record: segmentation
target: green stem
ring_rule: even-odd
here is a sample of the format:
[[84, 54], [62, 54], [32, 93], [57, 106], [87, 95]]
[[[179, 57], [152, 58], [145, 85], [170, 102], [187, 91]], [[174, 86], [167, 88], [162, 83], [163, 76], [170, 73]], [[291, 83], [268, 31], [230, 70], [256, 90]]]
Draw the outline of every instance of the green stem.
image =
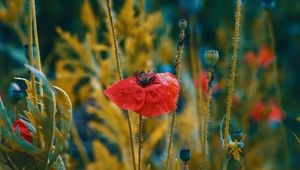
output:
[[107, 7], [108, 14], [111, 28], [112, 32], [113, 40], [114, 50], [117, 64], [117, 68], [120, 81], [121, 80], [123, 79], [120, 63], [120, 61], [118, 49], [117, 40], [116, 36], [115, 27], [113, 22], [111, 8], [110, 4], [110, 0], [105, 0]]
[[225, 134], [224, 143], [224, 153], [223, 170], [226, 170], [227, 168], [227, 162], [228, 146], [229, 128], [230, 118], [232, 103], [232, 99], [234, 91], [234, 85], [236, 73], [237, 57], [238, 48], [239, 32], [240, 19], [241, 11], [241, 0], [237, 0], [237, 5], [236, 12], [235, 21], [234, 42], [233, 57], [231, 65], [231, 75], [229, 85], [229, 89], [227, 99], [227, 104], [225, 120], [225, 125], [224, 136]]
[[142, 115], [140, 115], [139, 118], [139, 136], [138, 151], [138, 170], [142, 169], [141, 168], [141, 153], [143, 142], [143, 129], [142, 131], [143, 126], [142, 119]]
[[[185, 30], [183, 28], [180, 33], [180, 38], [178, 52], [178, 56], [176, 66], [176, 76], [179, 81], [180, 79], [181, 63], [182, 57], [183, 43], [185, 34]], [[172, 144], [173, 133], [175, 121], [176, 115], [176, 110], [172, 112], [172, 117], [170, 133], [169, 140], [167, 155], [166, 166], [166, 170], [168, 170], [170, 155]]]
[[[118, 49], [116, 35], [114, 24], [113, 22], [111, 8], [109, 0], [105, 0], [107, 8], [107, 10], [109, 18], [111, 28], [112, 32], [114, 48], [115, 55], [117, 64], [117, 68], [118, 72], [119, 80], [121, 80], [123, 79], [121, 67], [120, 62]], [[129, 133], [130, 143], [131, 151], [133, 166], [134, 170], [136, 170], [136, 165], [134, 152], [134, 148], [132, 136], [132, 127], [130, 119], [130, 116], [128, 111], [127, 109], [126, 115], [128, 123]]]
[[273, 71], [275, 84], [276, 94], [276, 96], [280, 107], [281, 105], [281, 95], [280, 88], [278, 80], [278, 74], [277, 61], [276, 50], [274, 31], [272, 21], [272, 16], [270, 12], [268, 11], [266, 15], [267, 15], [267, 19], [269, 32], [270, 42], [271, 40], [271, 46], [272, 52], [274, 56]]
[[208, 123], [210, 112], [211, 95], [212, 92], [211, 89], [210, 85], [212, 80], [213, 74], [212, 70], [207, 73], [207, 82], [208, 86], [207, 99], [206, 104], [204, 126], [204, 130], [203, 134], [204, 138], [203, 145], [204, 143], [203, 150], [203, 155], [205, 156], [203, 160], [203, 164], [205, 168], [207, 168], [208, 154], [208, 140], [207, 136], [208, 130]]

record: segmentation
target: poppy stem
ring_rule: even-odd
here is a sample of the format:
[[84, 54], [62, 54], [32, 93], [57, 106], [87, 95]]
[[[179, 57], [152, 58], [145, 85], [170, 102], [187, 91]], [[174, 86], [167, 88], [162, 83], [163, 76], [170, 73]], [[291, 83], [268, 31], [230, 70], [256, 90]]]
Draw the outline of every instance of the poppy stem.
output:
[[112, 11], [110, 4], [110, 0], [105, 0], [107, 8], [107, 10], [109, 18], [111, 28], [113, 39], [114, 48], [115, 56], [117, 64], [118, 75], [120, 80], [123, 79], [122, 72], [120, 64], [120, 60], [119, 55], [118, 48], [116, 35], [114, 23], [112, 17], [112, 13], [111, 9]]
[[273, 71], [274, 77], [274, 81], [275, 85], [276, 95], [278, 102], [279, 106], [281, 106], [281, 94], [279, 85], [278, 76], [277, 60], [276, 53], [276, 47], [274, 31], [272, 21], [272, 15], [270, 11], [267, 11], [266, 15], [267, 19], [269, 33], [269, 37], [271, 42], [271, 46], [272, 52], [274, 56]]
[[[179, 23], [180, 31], [180, 35], [179, 44], [177, 52], [176, 72], [176, 76], [179, 81], [180, 81], [181, 62], [182, 58], [182, 53], [184, 41], [185, 36], [185, 32], [187, 21], [185, 20], [180, 20]], [[170, 155], [172, 144], [173, 133], [175, 121], [176, 115], [176, 111], [175, 109], [172, 113], [171, 127], [170, 132], [168, 148], [167, 155], [166, 166], [166, 170], [168, 170]], [[182, 25], [185, 24], [185, 27]]]
[[142, 127], [143, 129], [142, 115], [140, 115], [139, 118], [139, 136], [138, 151], [138, 170], [142, 169], [141, 168], [141, 152], [143, 145], [143, 132]]
[[211, 86], [211, 81], [213, 81], [213, 71], [211, 70], [212, 71], [208, 71], [207, 76], [208, 91], [207, 92], [207, 98], [205, 110], [204, 128], [203, 135], [203, 145], [204, 143], [203, 149], [203, 153], [204, 157], [203, 162], [204, 167], [208, 168], [207, 167], [208, 155], [208, 139], [207, 135], [208, 131], [208, 123], [210, 112], [210, 107], [212, 91]]
[[134, 170], [136, 170], [136, 164], [134, 151], [133, 140], [132, 135], [133, 137], [132, 131], [132, 127], [129, 115], [129, 113], [127, 110], [126, 114], [128, 125], [129, 131], [130, 145], [131, 149], [131, 153], [132, 157], [133, 165]]
[[228, 148], [229, 128], [230, 118], [232, 103], [233, 94], [234, 90], [234, 85], [236, 73], [237, 57], [238, 48], [239, 32], [240, 21], [241, 13], [241, 0], [237, 0], [237, 4], [235, 18], [235, 22], [234, 39], [233, 48], [234, 46], [233, 52], [233, 56], [231, 64], [231, 76], [229, 82], [229, 89], [227, 99], [226, 111], [225, 120], [225, 125], [224, 136], [225, 134], [224, 143], [224, 155], [223, 166], [223, 170], [227, 170], [227, 162]]
[[[112, 17], [112, 13], [110, 4], [110, 0], [105, 0], [107, 8], [107, 11], [109, 18], [112, 34], [114, 47], [115, 56], [117, 64], [117, 68], [118, 72], [119, 80], [122, 80], [123, 78], [122, 73], [119, 56], [118, 47], [117, 42], [115, 29]], [[133, 165], [133, 169], [136, 170], [136, 163], [135, 159], [134, 148], [132, 136], [132, 128], [131, 124], [130, 117], [128, 110], [127, 109], [125, 117], [126, 116], [127, 117], [129, 132], [130, 144], [132, 159]]]

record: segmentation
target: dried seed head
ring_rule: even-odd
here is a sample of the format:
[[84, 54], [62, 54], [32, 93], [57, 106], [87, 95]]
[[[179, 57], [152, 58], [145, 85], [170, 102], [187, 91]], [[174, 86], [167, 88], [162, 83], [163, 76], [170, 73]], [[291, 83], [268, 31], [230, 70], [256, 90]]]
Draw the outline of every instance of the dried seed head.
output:
[[214, 50], [206, 50], [205, 54], [204, 55], [204, 59], [205, 63], [208, 67], [213, 68], [217, 63], [219, 58], [219, 54], [218, 51]]
[[178, 23], [180, 30], [185, 30], [187, 26], [187, 20], [185, 19], [180, 19]]

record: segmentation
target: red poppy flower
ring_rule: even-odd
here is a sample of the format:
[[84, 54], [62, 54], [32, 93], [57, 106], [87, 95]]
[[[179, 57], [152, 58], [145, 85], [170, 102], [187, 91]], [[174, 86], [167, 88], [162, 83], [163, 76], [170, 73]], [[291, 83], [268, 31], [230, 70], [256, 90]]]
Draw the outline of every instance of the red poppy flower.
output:
[[256, 66], [257, 64], [261, 67], [265, 68], [269, 66], [274, 60], [275, 56], [271, 48], [267, 46], [261, 46], [259, 49], [259, 53], [257, 54], [251, 51], [250, 51], [245, 54], [245, 61], [248, 65], [252, 66]]
[[23, 121], [24, 120], [20, 119], [16, 120], [13, 124], [13, 129], [15, 133], [17, 129], [17, 126], [20, 132], [20, 137], [21, 137], [27, 141], [27, 142], [32, 143], [32, 141], [33, 141], [31, 132], [30, 132], [28, 127], [27, 126]]
[[264, 112], [266, 108], [266, 105], [264, 103], [260, 102], [256, 104], [252, 110], [250, 115], [253, 120], [256, 121], [260, 121], [264, 119]]
[[235, 107], [236, 106], [240, 103], [238, 102], [240, 101], [239, 96], [235, 95], [234, 95], [232, 97], [232, 103]]
[[273, 53], [271, 48], [266, 46], [262, 46], [260, 49], [258, 57], [258, 62], [260, 66], [265, 67], [269, 66], [274, 60], [275, 57]]
[[[200, 78], [201, 79], [197, 80], [198, 79], [194, 80], [194, 84], [195, 88], [199, 89], [201, 85], [202, 90], [202, 92], [205, 96], [206, 95], [208, 94], [208, 90], [209, 86], [208, 87], [207, 73], [208, 72], [205, 71], [201, 72]], [[216, 84], [212, 83], [213, 84], [211, 88], [212, 88], [212, 93], [217, 93], [221, 86], [219, 82], [215, 83]]]
[[250, 51], [246, 53], [245, 56], [245, 61], [247, 64], [251, 66], [255, 66], [257, 62], [257, 57], [255, 53], [251, 51]]
[[277, 104], [273, 103], [271, 105], [271, 111], [268, 117], [268, 121], [273, 122], [281, 122], [283, 118], [283, 113], [281, 109]]
[[104, 92], [109, 99], [114, 103], [123, 109], [131, 110], [143, 116], [148, 117], [158, 116], [167, 113], [176, 109], [177, 102], [179, 94], [180, 86], [178, 81], [174, 75], [170, 73], [150, 73], [140, 72], [142, 73], [137, 73], [134, 77], [130, 77], [126, 79], [117, 82], [107, 89]]

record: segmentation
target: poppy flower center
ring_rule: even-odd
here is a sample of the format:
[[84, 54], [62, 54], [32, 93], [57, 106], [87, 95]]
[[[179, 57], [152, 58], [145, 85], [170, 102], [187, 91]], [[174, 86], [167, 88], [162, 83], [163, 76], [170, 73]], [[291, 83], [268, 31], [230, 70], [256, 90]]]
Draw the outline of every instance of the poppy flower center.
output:
[[137, 84], [143, 87], [147, 86], [154, 82], [156, 78], [156, 74], [152, 72], [147, 72], [149, 73], [143, 72], [137, 72], [136, 74], [135, 72], [135, 76]]

